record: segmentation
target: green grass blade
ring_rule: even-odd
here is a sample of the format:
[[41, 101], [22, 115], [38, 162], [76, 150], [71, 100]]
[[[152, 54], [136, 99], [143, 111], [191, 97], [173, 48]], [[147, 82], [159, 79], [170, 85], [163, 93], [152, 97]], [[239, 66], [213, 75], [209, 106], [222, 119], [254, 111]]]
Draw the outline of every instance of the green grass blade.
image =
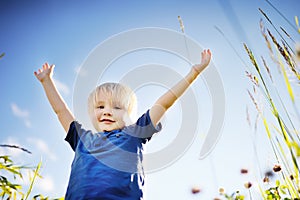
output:
[[40, 175], [38, 173], [41, 167], [42, 162], [40, 161], [37, 166], [35, 170], [34, 171], [34, 175], [32, 179], [28, 190], [25, 196], [25, 200], [27, 200], [27, 199], [29, 196], [32, 190], [35, 179]]

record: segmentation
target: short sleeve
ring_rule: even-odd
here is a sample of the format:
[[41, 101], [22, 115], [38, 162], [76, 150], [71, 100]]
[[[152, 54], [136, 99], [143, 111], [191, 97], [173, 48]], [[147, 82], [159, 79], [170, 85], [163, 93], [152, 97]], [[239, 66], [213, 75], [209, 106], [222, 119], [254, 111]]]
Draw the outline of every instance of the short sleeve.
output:
[[73, 150], [74, 152], [76, 148], [80, 138], [81, 133], [85, 131], [82, 129], [82, 125], [77, 122], [78, 121], [73, 121], [70, 125], [67, 135], [65, 139], [65, 141], [67, 141], [70, 145]]
[[132, 136], [140, 138], [144, 140], [149, 140], [152, 136], [155, 133], [159, 132], [161, 129], [161, 123], [160, 123], [156, 126], [154, 126], [152, 122], [150, 116], [149, 111], [148, 109], [146, 113], [145, 113], [140, 117], [138, 119], [135, 124], [134, 124], [130, 126], [126, 127], [124, 131], [128, 134]]

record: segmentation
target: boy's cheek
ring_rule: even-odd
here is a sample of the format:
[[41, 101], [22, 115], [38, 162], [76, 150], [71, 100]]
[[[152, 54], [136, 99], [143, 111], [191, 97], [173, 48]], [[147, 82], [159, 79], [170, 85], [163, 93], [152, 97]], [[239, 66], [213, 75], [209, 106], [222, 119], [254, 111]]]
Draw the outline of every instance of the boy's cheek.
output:
[[122, 119], [124, 123], [124, 125], [128, 125], [127, 126], [132, 124], [132, 120], [129, 115], [128, 113], [127, 113], [123, 115], [123, 119]]

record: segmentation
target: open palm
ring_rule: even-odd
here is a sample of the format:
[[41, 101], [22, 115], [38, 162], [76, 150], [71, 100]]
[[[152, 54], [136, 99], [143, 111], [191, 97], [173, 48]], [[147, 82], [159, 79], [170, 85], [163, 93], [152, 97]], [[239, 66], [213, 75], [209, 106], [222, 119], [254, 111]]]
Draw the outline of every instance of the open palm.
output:
[[55, 65], [51, 65], [51, 66], [47, 63], [45, 63], [40, 70], [39, 68], [38, 71], [35, 71], [34, 74], [37, 78], [38, 80], [42, 82], [47, 78], [48, 78], [52, 77], [53, 71]]
[[208, 50], [205, 50], [201, 52], [201, 63], [199, 64], [197, 64], [193, 66], [196, 71], [200, 73], [202, 71], [209, 65], [211, 58], [211, 52], [208, 48]]

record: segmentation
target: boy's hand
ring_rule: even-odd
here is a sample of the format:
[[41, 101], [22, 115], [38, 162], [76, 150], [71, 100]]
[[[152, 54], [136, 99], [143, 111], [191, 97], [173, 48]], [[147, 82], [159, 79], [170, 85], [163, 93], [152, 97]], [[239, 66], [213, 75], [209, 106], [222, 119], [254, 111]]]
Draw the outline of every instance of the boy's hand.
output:
[[195, 70], [199, 73], [203, 71], [209, 64], [211, 59], [211, 53], [209, 49], [207, 50], [205, 50], [201, 52], [201, 63], [199, 64], [194, 65], [193, 68]]
[[52, 78], [54, 68], [54, 64], [50, 66], [48, 63], [44, 63], [46, 64], [43, 64], [42, 68], [34, 72], [34, 74], [40, 82], [41, 82], [47, 97], [50, 103], [60, 122], [66, 132], [68, 132], [69, 127], [71, 123], [71, 122], [75, 120], [75, 118], [57, 89], [54, 82]]
[[40, 70], [39, 68], [38, 71], [35, 71], [34, 74], [40, 82], [42, 82], [47, 78], [51, 78], [53, 74], [53, 70], [55, 66], [56, 65], [51, 65], [50, 67], [48, 63], [45, 63]]

